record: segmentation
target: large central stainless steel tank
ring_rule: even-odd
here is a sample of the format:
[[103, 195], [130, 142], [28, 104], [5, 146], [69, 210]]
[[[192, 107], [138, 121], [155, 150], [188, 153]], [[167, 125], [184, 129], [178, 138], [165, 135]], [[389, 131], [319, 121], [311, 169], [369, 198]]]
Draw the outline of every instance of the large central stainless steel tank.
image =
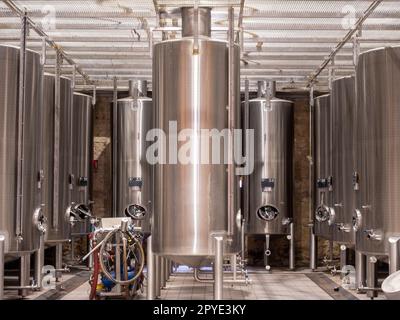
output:
[[292, 207], [293, 189], [293, 177], [294, 109], [293, 102], [276, 98], [274, 88], [269, 99], [264, 95], [249, 101], [249, 120], [247, 129], [254, 130], [254, 171], [249, 177], [249, 207], [247, 219], [247, 234], [290, 234], [289, 226], [292, 221], [293, 213]]
[[72, 169], [70, 177], [71, 199], [71, 205], [70, 212], [75, 219], [72, 228], [72, 235], [84, 235], [90, 232], [91, 203], [90, 196], [90, 174], [92, 154], [92, 113], [93, 109], [92, 102], [92, 97], [81, 93], [74, 93], [73, 98], [71, 123], [72, 135], [71, 147], [72, 165]]
[[41, 208], [39, 175], [40, 169], [40, 132], [41, 110], [40, 106], [42, 71], [40, 63], [40, 55], [30, 50], [26, 51], [25, 108], [22, 114], [23, 127], [22, 132], [22, 174], [21, 215], [17, 211], [17, 171], [19, 161], [18, 156], [18, 110], [19, 64], [20, 55], [18, 47], [0, 46], [0, 129], [1, 133], [0, 144], [0, 234], [5, 235], [5, 252], [15, 254], [34, 251], [39, 247], [40, 234], [39, 229], [43, 224], [43, 214]]
[[358, 205], [354, 214], [354, 226], [356, 230], [356, 249], [364, 254], [385, 255], [389, 254], [389, 238], [393, 236], [400, 236], [400, 147], [400, 92], [399, 88], [400, 78], [400, 47], [388, 47], [369, 51], [360, 55], [357, 70], [357, 120], [356, 125], [357, 131], [356, 135], [358, 143], [355, 155], [356, 175], [359, 185], [359, 189], [356, 193], [358, 198]]
[[331, 101], [332, 148], [332, 202], [333, 206], [329, 221], [333, 228], [333, 241], [349, 244], [354, 244], [355, 236], [352, 226], [352, 222], [354, 203], [355, 199], [353, 189], [353, 161], [354, 145], [353, 140], [355, 119], [355, 80], [353, 76], [336, 79], [332, 84]]
[[331, 118], [330, 95], [325, 95], [315, 98], [315, 114], [314, 118], [315, 138], [315, 191], [316, 189], [315, 200], [314, 233], [316, 236], [331, 240], [333, 226], [329, 222], [332, 205], [332, 174], [331, 159], [332, 155], [331, 138]]
[[[42, 138], [43, 154], [42, 158], [44, 178], [43, 187], [43, 195], [44, 211], [47, 218], [48, 229], [45, 235], [45, 239], [47, 243], [67, 241], [70, 237], [70, 218], [67, 212], [68, 206], [70, 205], [69, 168], [71, 156], [70, 147], [70, 136], [71, 132], [70, 123], [70, 118], [72, 103], [72, 93], [71, 82], [68, 78], [60, 77], [60, 91], [59, 136], [58, 151], [56, 155], [55, 140], [55, 76], [50, 74], [45, 74], [43, 85], [43, 105]], [[56, 188], [54, 177], [55, 162], [58, 163], [58, 189], [56, 193], [57, 200], [54, 201], [55, 197], [54, 193]]]
[[147, 85], [146, 81], [130, 81], [130, 96], [126, 98], [118, 100], [117, 121], [117, 175], [115, 176], [117, 188], [117, 197], [116, 202], [117, 216], [122, 217], [127, 216], [134, 219], [136, 226], [141, 227], [143, 232], [150, 233], [150, 218], [152, 214], [153, 186], [153, 171], [152, 167], [146, 158], [146, 152], [147, 148], [151, 143], [146, 141], [147, 132], [153, 128], [153, 104], [151, 99], [147, 97]]
[[[193, 34], [193, 8], [184, 8], [183, 13], [183, 39], [164, 41], [154, 46], [153, 65], [153, 99], [155, 111], [155, 127], [165, 131], [167, 142], [177, 140], [177, 135], [169, 132], [170, 126], [176, 125], [177, 133], [181, 132], [180, 139], [177, 144], [180, 153], [184, 152], [188, 137], [183, 130], [188, 128], [192, 134], [192, 161], [182, 163], [173, 159], [176, 154], [175, 150], [170, 154], [166, 153], [166, 164], [156, 164], [154, 175], [154, 205], [153, 250], [155, 254], [165, 256], [179, 263], [197, 266], [205, 262], [207, 258], [214, 255], [213, 242], [213, 235], [222, 234], [233, 240], [224, 253], [240, 251], [239, 232], [240, 224], [236, 223], [235, 216], [240, 213], [237, 197], [232, 211], [228, 213], [228, 166], [222, 161], [216, 164], [201, 164], [200, 145], [201, 129], [218, 130], [229, 128], [227, 107], [228, 103], [229, 73], [228, 42], [210, 39], [210, 8], [199, 8], [199, 26], [198, 53], [195, 47], [195, 38]], [[235, 101], [239, 102], [240, 91], [239, 62], [239, 46], [234, 46], [234, 68]], [[240, 102], [234, 106], [235, 126], [240, 129]], [[220, 139], [221, 159], [223, 159], [224, 147], [223, 139]], [[238, 191], [238, 183], [231, 187]], [[211, 141], [209, 150], [211, 155]]]

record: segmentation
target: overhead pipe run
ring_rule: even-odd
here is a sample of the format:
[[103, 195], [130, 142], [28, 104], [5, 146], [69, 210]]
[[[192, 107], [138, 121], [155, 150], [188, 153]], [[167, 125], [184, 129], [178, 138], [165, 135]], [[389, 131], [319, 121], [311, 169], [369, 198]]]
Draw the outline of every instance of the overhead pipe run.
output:
[[[20, 9], [13, 1], [9, 0], [3, 0], [4, 4], [8, 6], [12, 11], [22, 18], [25, 17], [26, 21], [30, 28], [34, 30], [40, 37], [40, 41], [45, 40], [49, 45], [51, 47], [58, 51], [68, 63], [72, 65], [76, 65], [76, 62], [66, 54], [62, 47], [53, 40], [51, 40], [49, 36], [27, 15], [25, 11]], [[90, 82], [89, 76], [79, 67], [77, 67], [77, 72], [86, 80], [84, 81]]]
[[361, 27], [364, 22], [374, 11], [377, 7], [381, 4], [382, 0], [377, 0], [372, 3], [363, 14], [357, 21], [351, 29], [340, 42], [339, 42], [319, 68], [314, 74], [310, 76], [308, 86], [310, 87], [321, 73], [329, 64], [333, 60], [336, 55], [342, 48], [353, 36]]

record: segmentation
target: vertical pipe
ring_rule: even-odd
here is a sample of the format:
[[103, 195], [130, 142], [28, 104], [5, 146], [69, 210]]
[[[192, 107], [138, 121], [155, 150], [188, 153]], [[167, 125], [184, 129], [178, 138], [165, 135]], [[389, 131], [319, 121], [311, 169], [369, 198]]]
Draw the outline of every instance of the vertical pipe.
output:
[[356, 251], [355, 255], [356, 281], [356, 289], [361, 289], [366, 286], [366, 256], [360, 252]]
[[[116, 280], [119, 281], [121, 280], [121, 258], [120, 237], [120, 233], [118, 232], [117, 231], [115, 235], [116, 239], [115, 260]], [[120, 284], [116, 284], [116, 292], [121, 293], [121, 286]]]
[[313, 224], [314, 218], [314, 201], [315, 197], [314, 190], [314, 152], [315, 154], [314, 145], [314, 84], [312, 83], [310, 87], [309, 98], [309, 149], [310, 153], [308, 158], [309, 162], [309, 193], [310, 197], [309, 214], [309, 222]]
[[[245, 175], [243, 178], [243, 208], [243, 216], [241, 228], [241, 260], [244, 265], [245, 259], [245, 234], [246, 222], [248, 221], [249, 199], [249, 176]], [[245, 78], [245, 85], [244, 118], [244, 131], [246, 135], [249, 127], [249, 79]], [[244, 150], [248, 149], [247, 148], [245, 136], [243, 140], [244, 142]]]
[[223, 241], [223, 237], [217, 236], [214, 239], [215, 254], [214, 267], [213, 265], [214, 271], [214, 300], [222, 300], [223, 298]]
[[52, 220], [52, 227], [55, 229], [59, 229], [58, 223], [59, 211], [59, 197], [60, 185], [59, 186], [60, 175], [60, 121], [61, 104], [60, 87], [60, 82], [62, 58], [61, 54], [56, 48], [55, 78], [54, 89], [54, 129], [53, 136], [54, 140], [53, 169], [53, 197]]
[[147, 296], [147, 300], [154, 300], [155, 298], [155, 288], [154, 290], [155, 284], [155, 270], [154, 257], [152, 249], [152, 236], [147, 237]]
[[310, 270], [317, 270], [317, 261], [318, 257], [317, 254], [318, 250], [317, 243], [318, 245], [317, 239], [314, 233], [314, 202], [315, 198], [314, 189], [314, 151], [315, 153], [314, 146], [314, 84], [313, 81], [310, 85], [309, 100], [309, 149], [310, 153], [308, 158], [309, 162], [309, 211], [310, 243]]
[[[20, 279], [19, 277], [21, 287], [25, 287], [29, 286], [30, 278], [30, 254], [23, 254], [20, 259]], [[19, 295], [23, 297], [27, 296], [28, 294], [28, 289], [20, 289], [19, 291]]]
[[25, 103], [26, 68], [26, 41], [28, 29], [28, 21], [26, 10], [21, 20], [21, 33], [20, 50], [19, 73], [19, 83], [18, 124], [17, 157], [18, 161], [17, 170], [17, 191], [16, 214], [16, 233], [17, 239], [22, 239], [23, 213], [23, 193], [24, 177], [23, 172], [24, 156], [24, 150], [23, 146], [24, 142], [24, 125]]
[[56, 246], [56, 266], [55, 264], [56, 272], [56, 281], [58, 282], [62, 276], [62, 272], [61, 271], [62, 267], [63, 247], [62, 243], [57, 243]]
[[[94, 256], [95, 255], [91, 254], [88, 259], [88, 267], [91, 271], [93, 269], [94, 265]], [[94, 249], [94, 244], [95, 242], [93, 238], [91, 236], [89, 239], [89, 245], [88, 252], [90, 252], [93, 247]]]
[[368, 262], [367, 263], [367, 285], [369, 289], [367, 292], [367, 296], [372, 299], [378, 296], [377, 290], [373, 290], [378, 287], [377, 276], [377, 259], [375, 256], [371, 256], [367, 258]]
[[112, 119], [112, 196], [113, 202], [112, 200], [111, 217], [117, 217], [117, 142], [118, 144], [117, 137], [117, 125], [118, 127], [117, 118], [118, 114], [117, 110], [118, 106], [118, 90], [117, 77], [114, 77], [113, 82], [113, 96]]
[[36, 283], [39, 289], [43, 288], [42, 287], [42, 271], [44, 264], [44, 234], [41, 234], [40, 239], [40, 243], [39, 248], [35, 253], [35, 273]]
[[[234, 8], [230, 7], [228, 10], [229, 28], [228, 36], [229, 44], [228, 53], [229, 57], [228, 62], [229, 62], [228, 69], [229, 76], [228, 77], [229, 81], [228, 98], [229, 112], [228, 119], [230, 132], [233, 132], [235, 125], [235, 106], [236, 102], [235, 95], [235, 63], [234, 40]], [[235, 187], [234, 166], [233, 164], [234, 154], [232, 138], [231, 136], [230, 143], [230, 148], [229, 152], [230, 156], [230, 160], [228, 166], [228, 235], [232, 235], [234, 231], [235, 218], [234, 207], [234, 191]]]
[[399, 270], [400, 270], [400, 237], [391, 237], [388, 239], [389, 243], [389, 274], [391, 274]]
[[5, 237], [2, 235], [0, 235], [0, 301], [4, 299], [4, 273], [5, 255]]
[[290, 241], [289, 260], [289, 268], [290, 270], [294, 270], [295, 268], [295, 249], [294, 244], [295, 246], [294, 237], [294, 226], [293, 222], [289, 224], [290, 232]]
[[313, 271], [317, 270], [318, 264], [318, 240], [313, 230], [313, 226], [311, 224], [310, 229], [310, 269]]

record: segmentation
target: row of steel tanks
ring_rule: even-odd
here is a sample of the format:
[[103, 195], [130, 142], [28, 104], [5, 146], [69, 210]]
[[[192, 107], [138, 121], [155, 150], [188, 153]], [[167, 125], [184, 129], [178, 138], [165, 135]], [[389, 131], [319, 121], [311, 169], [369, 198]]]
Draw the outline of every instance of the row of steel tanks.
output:
[[389, 261], [389, 272], [392, 273], [399, 269], [399, 259], [400, 219], [397, 210], [397, 163], [396, 144], [399, 138], [397, 105], [400, 97], [395, 88], [396, 81], [400, 76], [399, 64], [400, 48], [396, 47], [374, 49], [361, 54], [356, 69], [356, 76], [341, 78], [333, 81], [331, 94], [316, 98], [315, 103], [315, 182], [316, 186], [314, 232], [316, 236], [341, 244], [341, 265], [346, 264], [346, 248], [350, 247], [355, 250], [356, 288], [367, 293], [371, 297], [375, 297], [379, 289], [377, 279], [378, 260]]
[[[56, 268], [61, 268], [62, 249], [59, 245], [69, 240], [74, 233], [80, 234], [88, 229], [87, 217], [88, 211], [89, 177], [91, 146], [91, 98], [85, 95], [73, 94], [71, 84], [68, 79], [61, 77], [59, 94], [60, 108], [56, 108], [55, 97], [55, 75], [43, 74], [40, 55], [30, 50], [25, 50], [25, 73], [20, 72], [22, 49], [10, 46], [0, 46], [0, 67], [5, 75], [0, 82], [2, 115], [1, 124], [4, 136], [1, 140], [1, 183], [0, 241], [0, 292], [3, 296], [4, 279], [8, 280], [4, 289], [17, 289], [21, 295], [26, 295], [28, 289], [40, 289], [44, 260], [44, 246], [58, 245]], [[19, 276], [4, 276], [4, 262], [20, 259]], [[32, 277], [30, 264], [32, 252], [36, 252], [34, 272]], [[20, 83], [20, 77], [23, 73], [25, 80]], [[24, 90], [18, 90], [23, 83]]]
[[268, 258], [271, 254], [270, 243], [270, 235], [286, 235], [290, 241], [289, 250], [289, 268], [294, 270], [294, 235], [293, 212], [293, 157], [294, 135], [294, 105], [292, 101], [276, 98], [276, 83], [272, 81], [258, 81], [258, 97], [242, 104], [242, 112], [245, 123], [244, 127], [246, 131], [253, 130], [254, 134], [254, 170], [248, 176], [244, 176], [243, 188], [244, 202], [243, 200], [245, 231], [246, 236], [265, 235], [265, 244], [264, 261], [266, 269], [270, 270]]

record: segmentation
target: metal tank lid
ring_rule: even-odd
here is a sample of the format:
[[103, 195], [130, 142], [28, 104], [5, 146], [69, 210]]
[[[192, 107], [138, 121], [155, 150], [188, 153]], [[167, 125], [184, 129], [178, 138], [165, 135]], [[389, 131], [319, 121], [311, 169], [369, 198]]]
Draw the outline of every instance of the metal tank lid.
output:
[[331, 94], [330, 93], [326, 93], [328, 94], [321, 95], [317, 97], [313, 98], [316, 99], [326, 98], [330, 97]]
[[[47, 72], [44, 72], [43, 75], [49, 77], [54, 77], [55, 79], [55, 75]], [[60, 76], [60, 78], [71, 81], [71, 79], [65, 76]]]
[[73, 95], [87, 97], [91, 99], [92, 99], [92, 96], [78, 92], [73, 92]]
[[347, 75], [349, 76], [344, 76], [337, 78], [332, 81], [332, 83], [335, 83], [339, 81], [348, 80], [355, 80], [355, 76], [353, 75]]
[[[20, 47], [13, 45], [4, 44], [0, 44], [0, 49], [4, 48], [5, 49], [15, 49], [19, 51], [20, 49]], [[38, 52], [31, 49], [28, 49], [27, 47], [26, 52], [29, 53], [35, 54], [40, 56], [40, 52], [39, 54]]]
[[400, 49], [400, 45], [394, 45], [392, 46], [384, 46], [370, 49], [361, 53], [359, 57], [362, 57], [369, 54], [373, 53], [377, 53], [382, 52], [388, 49]]

